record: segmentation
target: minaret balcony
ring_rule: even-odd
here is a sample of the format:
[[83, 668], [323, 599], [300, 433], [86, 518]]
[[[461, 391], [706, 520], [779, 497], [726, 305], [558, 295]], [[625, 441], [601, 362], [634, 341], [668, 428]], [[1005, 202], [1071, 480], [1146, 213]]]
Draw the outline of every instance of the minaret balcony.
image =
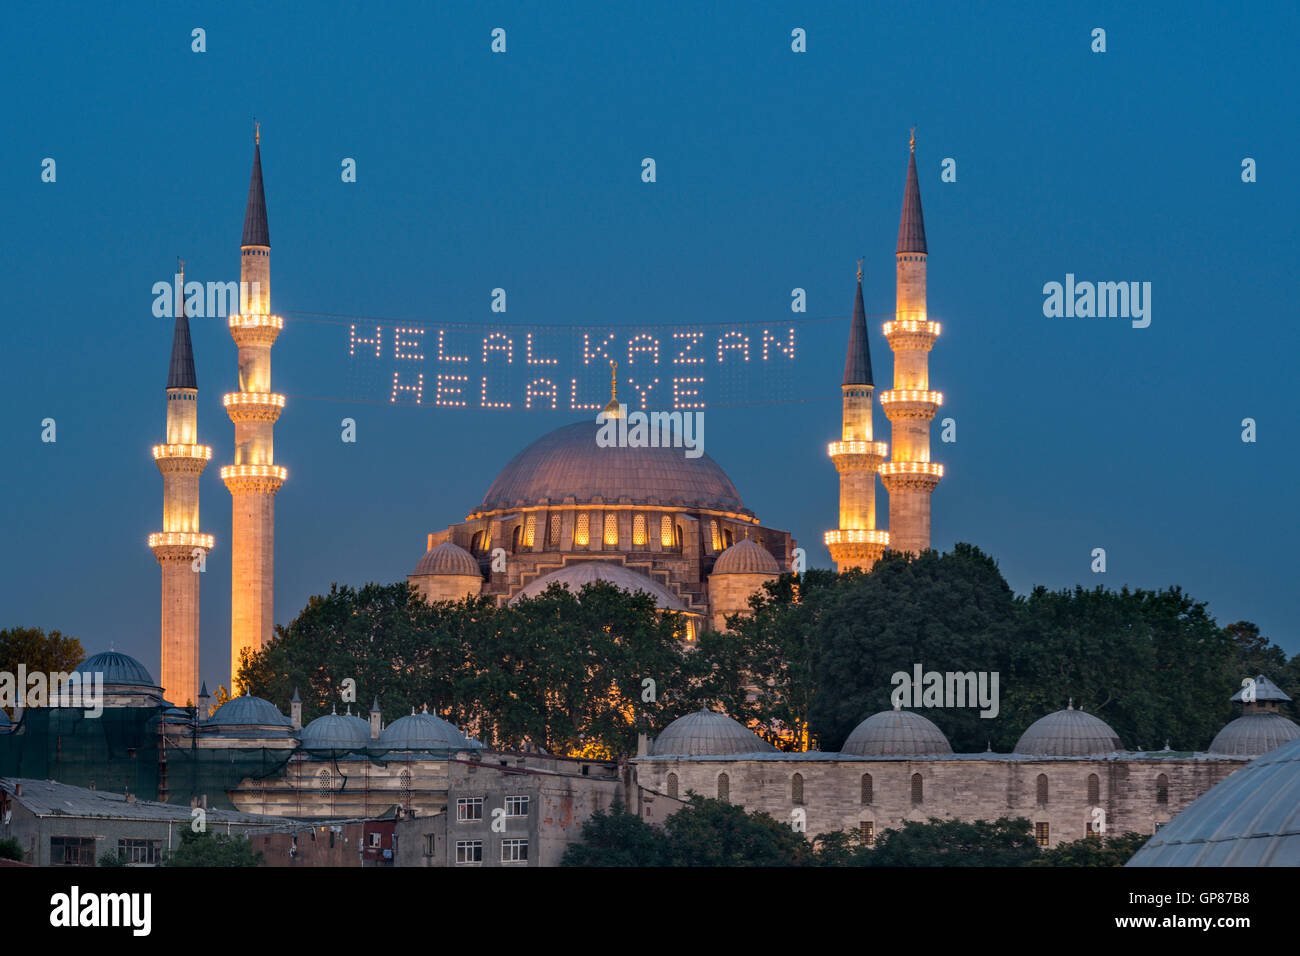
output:
[[843, 529], [826, 532], [825, 541], [832, 558], [841, 568], [858, 567], [869, 569], [882, 557], [889, 543], [889, 532], [870, 529]]
[[237, 345], [272, 345], [283, 327], [283, 318], [277, 315], [261, 314], [231, 314], [228, 319], [228, 324], [231, 335]]
[[164, 444], [153, 446], [152, 453], [159, 471], [164, 475], [173, 474], [201, 474], [211, 458], [213, 449], [209, 446], [196, 444]]
[[888, 457], [888, 447], [886, 442], [864, 441], [837, 441], [828, 443], [828, 454], [839, 472], [859, 470], [876, 471], [880, 464]]
[[941, 332], [941, 323], [926, 320], [927, 319], [900, 319], [884, 323], [884, 334], [892, 351], [930, 351]]
[[223, 403], [232, 422], [245, 422], [252, 421], [273, 423], [278, 420], [285, 404], [285, 396], [281, 394], [253, 392], [236, 392], [223, 395]]
[[209, 551], [214, 547], [214, 537], [209, 534], [193, 532], [162, 532], [150, 534], [148, 538], [149, 547], [153, 549], [166, 548], [199, 548]]
[[888, 546], [889, 540], [889, 531], [874, 529], [838, 529], [825, 532], [824, 537], [824, 543], [829, 546], [862, 544]]
[[896, 490], [910, 489], [932, 491], [944, 475], [944, 469], [941, 464], [930, 462], [900, 461], [891, 461], [883, 464], [880, 469], [881, 479], [887, 490], [892, 493]]
[[943, 394], [937, 391], [902, 389], [893, 389], [882, 392], [879, 397], [880, 404], [887, 418], [891, 421], [903, 419], [932, 419], [943, 402]]
[[274, 495], [287, 479], [287, 469], [282, 466], [268, 465], [230, 465], [221, 467], [220, 476], [230, 493], [257, 493]]

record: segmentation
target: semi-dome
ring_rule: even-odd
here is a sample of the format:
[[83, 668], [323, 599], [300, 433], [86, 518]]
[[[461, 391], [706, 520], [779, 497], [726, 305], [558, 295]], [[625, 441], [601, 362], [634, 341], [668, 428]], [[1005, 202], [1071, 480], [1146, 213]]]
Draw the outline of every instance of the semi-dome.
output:
[[417, 564], [412, 575], [447, 575], [482, 576], [476, 559], [466, 550], [450, 541], [446, 541], [427, 551]]
[[706, 454], [688, 459], [684, 447], [598, 447], [596, 440], [599, 427], [593, 419], [555, 429], [524, 448], [500, 472], [472, 517], [523, 507], [561, 503], [571, 496], [577, 504], [618, 502], [692, 510], [710, 510], [752, 516], [724, 471]]
[[584, 585], [596, 581], [606, 581], [625, 591], [646, 593], [655, 599], [656, 608], [681, 612], [689, 611], [684, 602], [663, 585], [644, 575], [631, 570], [622, 565], [598, 560], [581, 560], [541, 576], [523, 587], [508, 603], [514, 604], [525, 598], [534, 598], [540, 595], [553, 583], [558, 583], [577, 595]]
[[775, 557], [766, 549], [750, 539], [744, 538], [722, 552], [714, 563], [712, 574], [760, 574], [777, 576], [781, 573], [780, 567]]
[[84, 674], [101, 673], [103, 685], [130, 685], [154, 688], [158, 686], [146, 668], [137, 660], [131, 656], [114, 651], [105, 651], [89, 657], [76, 668], [76, 672]]
[[316, 718], [301, 730], [300, 741], [303, 749], [316, 752], [342, 753], [365, 750], [369, 743], [369, 723], [355, 716], [333, 713]]
[[659, 756], [733, 755], [775, 751], [775, 747], [761, 739], [738, 722], [726, 715], [705, 709], [679, 718], [670, 723], [654, 741], [652, 754]]
[[1203, 866], [1300, 866], [1300, 739], [1296, 739], [1250, 762], [1207, 791], [1164, 826], [1126, 864], [1133, 867]]
[[1244, 756], [1259, 756], [1270, 752], [1280, 746], [1300, 736], [1300, 726], [1278, 713], [1254, 713], [1241, 716], [1232, 721], [1221, 730], [1210, 744], [1209, 752], [1213, 754]]
[[399, 718], [387, 726], [381, 733], [378, 746], [382, 750], [405, 751], [434, 751], [439, 752], [469, 749], [473, 746], [454, 724], [427, 712], [417, 713], [413, 711], [410, 715]]
[[911, 711], [896, 709], [875, 714], [862, 721], [847, 738], [842, 748], [842, 753], [869, 757], [939, 756], [953, 754], [950, 743], [941, 730], [930, 719]]
[[240, 733], [255, 731], [259, 734], [274, 735], [289, 735], [292, 730], [292, 723], [270, 702], [257, 696], [246, 695], [226, 701], [204, 724], [204, 728], [214, 732], [233, 732]]
[[1107, 723], [1093, 715], [1073, 708], [1071, 704], [1068, 708], [1048, 715], [1031, 724], [1021, 736], [1013, 751], [1018, 754], [1048, 756], [1090, 756], [1107, 754], [1123, 750], [1123, 746], [1116, 733]]

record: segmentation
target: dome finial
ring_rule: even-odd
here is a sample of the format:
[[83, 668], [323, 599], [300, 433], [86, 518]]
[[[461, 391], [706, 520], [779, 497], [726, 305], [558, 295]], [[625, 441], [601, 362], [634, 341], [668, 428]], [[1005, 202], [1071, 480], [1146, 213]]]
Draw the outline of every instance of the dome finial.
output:
[[857, 280], [859, 284], [861, 284], [863, 273], [862, 262], [863, 264], [863, 257], [859, 257], [857, 261]]
[[254, 119], [255, 125], [255, 145], [260, 145], [260, 122]]
[[909, 147], [910, 152], [914, 152], [915, 148], [915, 132], [917, 127], [913, 125], [910, 130]]
[[610, 360], [611, 374], [611, 398], [609, 403], [603, 408], [602, 413], [607, 417], [619, 417], [621, 407], [617, 397], [617, 380], [616, 376], [617, 364], [616, 360]]

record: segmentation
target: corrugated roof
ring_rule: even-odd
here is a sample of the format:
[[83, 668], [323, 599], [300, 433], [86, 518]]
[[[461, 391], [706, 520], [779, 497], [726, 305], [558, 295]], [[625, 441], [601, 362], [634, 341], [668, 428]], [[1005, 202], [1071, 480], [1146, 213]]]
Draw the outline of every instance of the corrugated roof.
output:
[[[192, 810], [187, 806], [144, 800], [128, 802], [124, 794], [89, 789], [52, 781], [24, 778], [2, 777], [0, 781], [0, 788], [9, 793], [14, 800], [38, 816], [65, 816], [189, 822]], [[207, 822], [284, 823], [282, 818], [215, 809], [208, 809]], [[22, 796], [13, 794], [18, 783], [22, 784]]]

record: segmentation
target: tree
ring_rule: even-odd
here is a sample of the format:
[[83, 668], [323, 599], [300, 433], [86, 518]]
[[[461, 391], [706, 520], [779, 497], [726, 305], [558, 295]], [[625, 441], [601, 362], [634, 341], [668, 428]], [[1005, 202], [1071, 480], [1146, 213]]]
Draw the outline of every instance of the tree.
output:
[[1150, 839], [1150, 835], [1129, 832], [1119, 835], [1105, 838], [1087, 837], [1075, 841], [1059, 844], [1055, 847], [1043, 851], [1040, 858], [1029, 862], [1030, 866], [1121, 867]]
[[569, 844], [559, 865], [573, 867], [648, 867], [665, 865], [667, 860], [667, 846], [663, 832], [626, 810], [621, 804], [616, 802], [608, 811], [599, 810], [592, 814], [581, 828], [579, 841]]
[[253, 850], [251, 840], [246, 836], [218, 834], [214, 835], [206, 830], [199, 832], [188, 828], [180, 830], [180, 845], [166, 857], [163, 865], [177, 867], [249, 867], [265, 865], [263, 853]]
[[[63, 635], [59, 630], [52, 630], [47, 633], [41, 628], [14, 627], [0, 630], [0, 671], [16, 675], [21, 664], [28, 674], [38, 672], [49, 674], [70, 673], [87, 657], [78, 639]], [[25, 687], [17, 689], [20, 694], [27, 692]], [[6, 708], [12, 717], [12, 708]]]
[[21, 862], [25, 856], [25, 852], [18, 840], [15, 838], [7, 838], [5, 839], [0, 839], [0, 859], [7, 859]]
[[1028, 820], [1023, 818], [1011, 819], [1004, 817], [992, 822], [981, 820], [970, 822], [932, 818], [926, 823], [907, 821], [901, 829], [884, 831], [877, 839], [875, 848], [864, 858], [867, 866], [1022, 866], [1037, 858], [1040, 853]]
[[692, 793], [688, 795], [689, 804], [667, 818], [664, 825], [669, 866], [794, 866], [812, 863], [812, 848], [802, 833], [762, 812], [747, 813], [741, 806]]
[[125, 861], [116, 851], [108, 850], [103, 853], [99, 857], [96, 865], [99, 867], [123, 867], [127, 866]]

